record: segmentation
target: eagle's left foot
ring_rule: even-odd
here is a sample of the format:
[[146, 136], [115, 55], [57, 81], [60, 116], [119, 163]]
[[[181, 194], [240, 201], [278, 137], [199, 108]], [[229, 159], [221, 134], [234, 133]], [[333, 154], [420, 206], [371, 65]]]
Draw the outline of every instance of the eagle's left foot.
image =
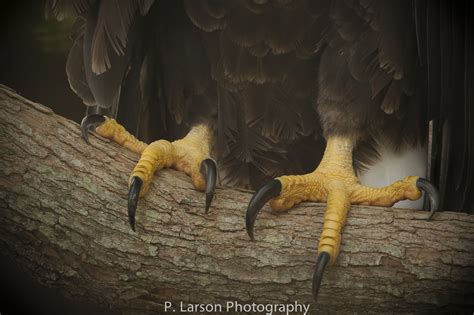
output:
[[158, 140], [148, 145], [138, 140], [113, 119], [100, 115], [87, 115], [81, 123], [82, 136], [88, 144], [88, 130], [94, 126], [96, 133], [105, 138], [109, 139], [134, 152], [141, 154], [141, 158], [135, 167], [130, 177], [128, 200], [128, 214], [131, 227], [135, 231], [135, 215], [139, 197], [143, 197], [146, 193], [156, 171], [163, 168], [173, 168], [189, 175], [195, 188], [206, 193], [205, 211], [207, 215], [213, 197], [217, 178], [217, 167], [215, 161], [210, 158], [210, 148], [212, 137], [212, 131], [206, 125], [195, 125], [184, 138], [171, 142], [164, 140]]
[[321, 162], [315, 171], [309, 174], [293, 176], [284, 176], [277, 178], [261, 188], [252, 198], [248, 207], [246, 219], [246, 226], [249, 236], [254, 240], [253, 231], [254, 223], [259, 211], [267, 201], [271, 200], [270, 205], [273, 210], [278, 211], [287, 210], [304, 201], [327, 202], [323, 230], [321, 234], [318, 250], [319, 254], [313, 279], [313, 293], [316, 299], [322, 277], [322, 273], [326, 265], [334, 263], [339, 252], [341, 237], [341, 232], [346, 220], [351, 204], [359, 204], [389, 207], [401, 200], [416, 200], [422, 196], [422, 191], [428, 192], [431, 205], [431, 212], [427, 218], [431, 218], [438, 205], [438, 195], [433, 185], [426, 180], [413, 176], [409, 176], [388, 186], [381, 188], [372, 188], [361, 185], [352, 167], [352, 156], [353, 144], [350, 139], [336, 137], [328, 139], [325, 153]]

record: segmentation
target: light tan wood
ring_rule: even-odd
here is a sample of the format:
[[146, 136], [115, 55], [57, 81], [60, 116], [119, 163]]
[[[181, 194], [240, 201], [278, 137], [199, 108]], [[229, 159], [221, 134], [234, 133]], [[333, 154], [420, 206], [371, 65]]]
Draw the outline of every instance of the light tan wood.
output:
[[[43, 283], [60, 289], [63, 294], [77, 300], [89, 300], [118, 310], [136, 313], [158, 312], [166, 300], [202, 303], [224, 303], [230, 299], [250, 303], [312, 303], [311, 281], [325, 205], [305, 202], [288, 213], [275, 214], [266, 206], [255, 226], [256, 242], [250, 242], [245, 232], [244, 222], [245, 212], [251, 193], [229, 188], [218, 188], [209, 216], [204, 215], [204, 195], [193, 188], [189, 177], [173, 170], [163, 170], [158, 173], [137, 211], [137, 233], [132, 232], [127, 221], [127, 181], [139, 156], [91, 134], [91, 147], [82, 141], [78, 124], [56, 115], [46, 107], [27, 100], [5, 87], [0, 88], [0, 251], [12, 258], [30, 274]], [[419, 211], [372, 207], [353, 206], [343, 233], [341, 252], [336, 264], [327, 270], [319, 296], [318, 305], [311, 305], [311, 311], [358, 312], [428, 312], [436, 310], [471, 310], [474, 306], [474, 215], [448, 212], [438, 214], [432, 222], [418, 220], [427, 214]]]

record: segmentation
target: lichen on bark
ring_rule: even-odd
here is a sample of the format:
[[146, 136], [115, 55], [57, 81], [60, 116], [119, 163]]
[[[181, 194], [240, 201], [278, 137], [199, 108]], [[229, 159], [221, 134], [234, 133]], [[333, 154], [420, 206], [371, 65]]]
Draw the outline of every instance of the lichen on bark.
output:
[[[244, 219], [246, 206], [251, 196], [250, 192], [218, 186], [209, 216], [204, 214], [204, 194], [194, 190], [188, 177], [173, 170], [163, 170], [157, 174], [146, 197], [140, 201], [137, 216], [137, 233], [131, 231], [127, 221], [127, 181], [138, 156], [93, 135], [90, 147], [81, 140], [79, 125], [55, 114], [48, 108], [25, 99], [6, 87], [0, 86], [0, 249], [45, 285], [60, 288], [63, 294], [74, 299], [93, 301], [117, 310], [146, 313], [160, 311], [167, 300], [200, 303], [224, 303], [230, 299], [246, 303], [312, 303], [311, 280], [324, 211], [324, 204], [304, 203], [287, 213], [276, 216], [265, 207], [256, 224], [256, 242], [250, 242], [245, 232]], [[439, 213], [432, 222], [417, 220], [427, 215], [419, 211], [387, 208], [353, 206], [344, 230], [341, 252], [336, 265], [326, 271], [317, 305], [311, 305], [311, 311], [360, 312], [428, 312], [441, 309], [449, 311], [474, 309], [474, 216], [449, 212]]]

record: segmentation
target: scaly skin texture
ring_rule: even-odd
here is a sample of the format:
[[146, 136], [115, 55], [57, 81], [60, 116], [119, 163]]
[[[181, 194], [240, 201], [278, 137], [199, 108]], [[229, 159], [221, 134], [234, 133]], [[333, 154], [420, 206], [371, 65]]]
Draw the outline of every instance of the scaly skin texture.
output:
[[119, 124], [113, 119], [106, 117], [104, 122], [96, 128], [96, 133], [105, 138], [109, 139], [133, 152], [140, 154], [144, 151], [147, 146], [147, 144], [139, 140], [129, 133], [123, 126]]
[[416, 186], [417, 177], [409, 176], [388, 186], [381, 188], [372, 188], [361, 185], [355, 174], [352, 164], [352, 153], [354, 145], [352, 139], [341, 137], [330, 137], [322, 160], [316, 170], [309, 174], [293, 176], [284, 176], [277, 178], [282, 183], [282, 191], [279, 196], [273, 199], [270, 204], [271, 208], [276, 211], [282, 211], [287, 210], [304, 201], [327, 202], [323, 229], [318, 248], [319, 252], [325, 251], [331, 255], [330, 265], [334, 263], [338, 255], [340, 246], [342, 229], [345, 224], [351, 204], [359, 204], [390, 207], [398, 201], [407, 199], [416, 200], [421, 197], [422, 193]]
[[144, 150], [140, 159], [132, 172], [131, 177], [136, 176], [143, 180], [143, 185], [139, 195], [142, 196], [146, 193], [153, 176], [154, 172], [163, 168], [173, 168], [189, 175], [195, 188], [200, 191], [205, 191], [205, 179], [201, 172], [201, 162], [205, 159], [210, 157], [210, 153], [212, 136], [212, 131], [206, 125], [195, 125], [184, 138], [171, 142], [164, 140], [160, 140], [153, 142]]
[[143, 185], [140, 191], [141, 198], [147, 192], [155, 171], [165, 168], [173, 168], [183, 172], [190, 176], [193, 184], [196, 189], [201, 191], [205, 191], [205, 181], [204, 177], [201, 173], [201, 162], [210, 156], [212, 136], [212, 132], [207, 126], [202, 124], [192, 127], [189, 133], [182, 139], [171, 142], [164, 140], [154, 141], [149, 145], [139, 140], [129, 133], [124, 127], [117, 123], [114, 119], [106, 118], [105, 122], [96, 128], [96, 132], [101, 136], [111, 140], [134, 152], [141, 154], [141, 158], [133, 170], [130, 178], [136, 176], [143, 180]]

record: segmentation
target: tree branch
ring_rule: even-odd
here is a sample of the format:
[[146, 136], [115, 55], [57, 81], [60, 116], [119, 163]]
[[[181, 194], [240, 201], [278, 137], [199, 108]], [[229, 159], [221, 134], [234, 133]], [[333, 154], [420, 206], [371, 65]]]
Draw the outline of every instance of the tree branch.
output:
[[[244, 228], [245, 209], [251, 196], [250, 192], [218, 187], [210, 215], [204, 216], [204, 194], [194, 190], [188, 177], [173, 170], [159, 171], [145, 198], [140, 201], [137, 213], [137, 234], [129, 228], [126, 215], [128, 177], [138, 157], [114, 144], [91, 135], [91, 146], [86, 145], [80, 137], [80, 130], [77, 124], [54, 114], [50, 109], [25, 99], [4, 86], [0, 86], [0, 166], [2, 174], [0, 181], [0, 250], [10, 256], [44, 284], [60, 288], [65, 296], [92, 301], [121, 310], [157, 311], [162, 309], [164, 301], [204, 303], [223, 303], [236, 300], [245, 303], [312, 303], [311, 281], [319, 235], [322, 225], [324, 204], [305, 203], [286, 214], [276, 216], [266, 207], [256, 224], [256, 242], [250, 242]], [[312, 304], [312, 310], [395, 312], [428, 311], [440, 308], [451, 310], [472, 308], [474, 299], [474, 217], [466, 214], [447, 212], [437, 214], [432, 222], [418, 220], [427, 214], [419, 211], [385, 208], [353, 206], [343, 234], [342, 249], [336, 265], [326, 271], [317, 306]]]

